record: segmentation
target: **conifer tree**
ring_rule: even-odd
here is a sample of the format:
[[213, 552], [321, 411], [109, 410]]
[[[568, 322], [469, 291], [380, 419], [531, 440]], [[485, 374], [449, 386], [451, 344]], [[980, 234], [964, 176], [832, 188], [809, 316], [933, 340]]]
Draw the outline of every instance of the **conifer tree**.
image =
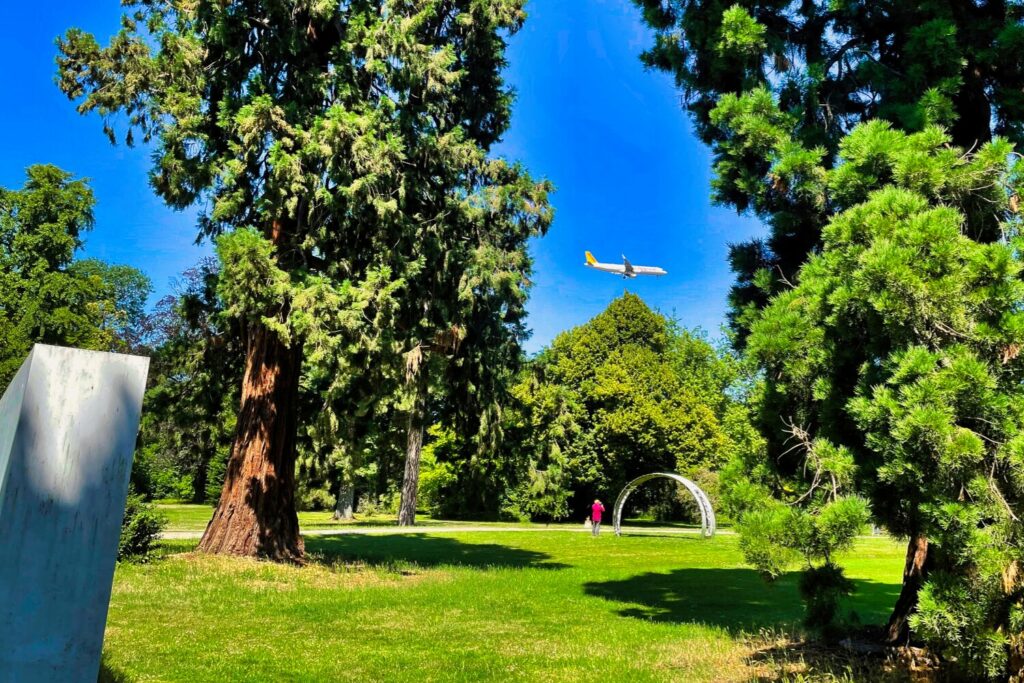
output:
[[[1017, 3], [995, 0], [973, 3], [938, 0], [923, 2], [718, 2], [714, 0], [635, 0], [657, 37], [643, 58], [647, 65], [674, 73], [699, 136], [713, 149], [715, 174], [713, 190], [716, 201], [759, 216], [770, 228], [767, 238], [733, 246], [729, 257], [737, 279], [730, 296], [730, 316], [737, 347], [743, 348], [769, 302], [800, 284], [801, 268], [810, 255], [822, 250], [822, 231], [837, 212], [849, 207], [849, 194], [883, 186], [894, 179], [892, 167], [883, 162], [896, 131], [860, 136], [858, 155], [866, 160], [862, 174], [837, 166], [843, 141], [857, 124], [878, 118], [911, 133], [942, 127], [963, 151], [976, 151], [997, 134], [1012, 143], [1022, 142], [1024, 65], [1018, 57], [1024, 38], [1024, 9]], [[760, 428], [768, 442], [769, 462], [792, 449], [792, 419], [803, 411], [801, 394], [786, 395], [771, 373], [766, 374], [769, 399], [761, 405]], [[908, 619], [930, 566], [928, 539], [919, 528], [901, 527], [909, 537], [903, 589], [887, 629], [892, 641], [906, 636]], [[968, 193], [960, 205], [973, 240], [985, 246], [1002, 240], [999, 211], [990, 198]], [[822, 417], [849, 435], [858, 432], [838, 400]], [[833, 374], [848, 396], [857, 371], [852, 359]], [[856, 349], [863, 340], [863, 328], [842, 328], [848, 348]], [[806, 432], [812, 443], [818, 432]]]
[[[1016, 143], [1024, 139], [1024, 64], [1019, 57], [1024, 41], [1024, 7], [1015, 2], [938, 0], [920, 2], [851, 0], [790, 3], [773, 0], [635, 0], [656, 39], [643, 56], [644, 64], [673, 74], [701, 139], [712, 148], [715, 161], [714, 198], [719, 202], [759, 216], [769, 227], [769, 237], [732, 246], [730, 260], [737, 279], [731, 295], [731, 319], [741, 345], [757, 312], [773, 294], [785, 289], [809, 254], [819, 246], [821, 232], [832, 207], [788, 188], [764, 148], [775, 140], [795, 138], [827, 168], [834, 166], [841, 139], [859, 122], [879, 117], [911, 133], [933, 124], [948, 127], [954, 144], [973, 150], [998, 134]], [[740, 96], [735, 115], [727, 118], [718, 105], [725, 96]]]
[[[1023, 642], [1024, 586], [1018, 571], [1024, 552], [1019, 520], [1024, 511], [1024, 483], [1020, 456], [1024, 435], [1021, 347], [1024, 342], [1024, 272], [1017, 202], [1021, 168], [1008, 142], [997, 139], [972, 153], [956, 147], [939, 127], [908, 135], [876, 120], [858, 127], [840, 144], [840, 166], [784, 176], [807, 193], [828, 194], [838, 210], [824, 230], [823, 248], [800, 271], [796, 285], [773, 298], [752, 328], [747, 350], [766, 374], [762, 407], [786, 425], [788, 441], [775, 443], [776, 455], [744, 468], [752, 474], [744, 490], [774, 491], [778, 499], [748, 497], [752, 510], [741, 524], [748, 558], [768, 573], [776, 573], [786, 555], [781, 549], [811, 538], [809, 546], [825, 558], [807, 593], [812, 614], [824, 590], [832, 594], [818, 627], [836, 618], [836, 594], [847, 590], [833, 552], [848, 545], [864, 517], [856, 498], [866, 496], [874, 519], [895, 535], [911, 538], [902, 590], [888, 627], [890, 641], [905, 641], [911, 632], [955, 659], [971, 677], [997, 678], [1019, 673]], [[779, 155], [795, 154], [792, 143], [780, 146]]]
[[381, 0], [341, 3], [294, 0], [166, 2], [134, 0], [118, 34], [104, 48], [88, 33], [72, 29], [59, 42], [60, 85], [83, 113], [98, 112], [112, 140], [119, 122], [127, 125], [126, 142], [138, 135], [155, 145], [152, 185], [173, 208], [201, 205], [200, 236], [216, 237], [222, 266], [220, 290], [227, 312], [242, 321], [246, 357], [237, 430], [220, 504], [199, 546], [204, 551], [297, 560], [304, 554], [294, 504], [298, 388], [302, 364], [369, 339], [392, 355], [412, 338], [409, 309], [429, 313], [423, 306], [459, 280], [440, 279], [433, 288], [423, 288], [425, 275], [457, 236], [474, 243], [487, 226], [505, 221], [531, 221], [546, 214], [545, 189], [529, 181], [520, 169], [486, 157], [487, 148], [504, 127], [509, 95], [500, 84], [504, 35], [518, 28], [524, 17], [520, 0], [438, 2]]
[[85, 233], [93, 227], [94, 196], [87, 183], [52, 165], [35, 165], [26, 169], [26, 185], [17, 189], [0, 188], [0, 386], [5, 386], [21, 365], [34, 343], [57, 344], [104, 351], [128, 351], [136, 349], [145, 333], [143, 306], [151, 288], [149, 279], [133, 267], [107, 264], [93, 259], [75, 260], [83, 245]]

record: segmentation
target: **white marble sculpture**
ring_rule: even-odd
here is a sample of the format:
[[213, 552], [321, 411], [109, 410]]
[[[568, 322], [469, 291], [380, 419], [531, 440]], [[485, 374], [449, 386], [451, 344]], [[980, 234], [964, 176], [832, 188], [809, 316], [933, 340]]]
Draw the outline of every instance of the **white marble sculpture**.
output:
[[36, 345], [0, 400], [0, 683], [96, 682], [118, 544], [148, 367], [147, 358]]

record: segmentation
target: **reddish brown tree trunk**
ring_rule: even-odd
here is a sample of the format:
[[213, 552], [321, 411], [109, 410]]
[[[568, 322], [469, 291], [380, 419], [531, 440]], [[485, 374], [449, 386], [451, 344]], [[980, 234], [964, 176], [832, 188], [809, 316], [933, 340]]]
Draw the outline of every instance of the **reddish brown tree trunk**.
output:
[[408, 415], [407, 430], [407, 448], [398, 522], [400, 526], [411, 526], [415, 524], [420, 463], [426, 417], [426, 407], [428, 387], [425, 362], [419, 367], [415, 381], [413, 404]]
[[294, 492], [298, 381], [301, 363], [301, 346], [297, 344], [290, 348], [284, 345], [275, 333], [260, 325], [252, 329], [247, 355], [236, 434], [218, 507], [199, 544], [201, 552], [266, 558], [278, 561], [302, 562], [304, 550], [295, 507]]
[[907, 644], [909, 638], [909, 618], [918, 601], [918, 594], [927, 574], [928, 546], [928, 539], [924, 536], [919, 534], [913, 536], [909, 539], [901, 591], [886, 628], [886, 642], [891, 645]]

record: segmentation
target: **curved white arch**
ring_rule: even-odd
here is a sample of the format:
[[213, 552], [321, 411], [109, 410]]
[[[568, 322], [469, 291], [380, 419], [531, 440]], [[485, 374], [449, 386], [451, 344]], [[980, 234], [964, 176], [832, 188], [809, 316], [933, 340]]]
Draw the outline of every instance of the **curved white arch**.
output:
[[628, 483], [622, 490], [616, 499], [613, 511], [614, 533], [621, 536], [621, 515], [628, 496], [640, 485], [652, 479], [659, 478], [666, 478], [671, 479], [683, 485], [694, 497], [701, 515], [703, 537], [712, 537], [716, 530], [716, 522], [714, 512], [707, 495], [692, 481], [676, 473], [662, 473], [658, 472], [641, 476]]

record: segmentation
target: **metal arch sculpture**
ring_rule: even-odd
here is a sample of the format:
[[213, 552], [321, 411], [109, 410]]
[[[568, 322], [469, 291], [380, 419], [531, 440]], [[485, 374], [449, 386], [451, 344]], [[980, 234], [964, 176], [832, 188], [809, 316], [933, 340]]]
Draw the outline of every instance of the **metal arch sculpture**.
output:
[[662, 473], [658, 472], [641, 476], [628, 483], [622, 490], [616, 499], [613, 511], [613, 519], [614, 531], [616, 535], [621, 535], [621, 516], [627, 498], [636, 488], [650, 480], [657, 478], [669, 478], [683, 485], [694, 497], [701, 515], [702, 529], [702, 535], [707, 538], [712, 537], [716, 530], [716, 522], [714, 512], [707, 495], [692, 481], [676, 473]]

